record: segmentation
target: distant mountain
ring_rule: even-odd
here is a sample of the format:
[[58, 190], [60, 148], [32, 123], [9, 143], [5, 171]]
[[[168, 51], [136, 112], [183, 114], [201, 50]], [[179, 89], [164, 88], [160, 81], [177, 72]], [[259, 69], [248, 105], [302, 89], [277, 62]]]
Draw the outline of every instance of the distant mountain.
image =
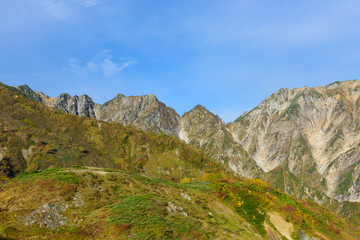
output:
[[179, 120], [180, 116], [174, 110], [158, 100], [153, 94], [141, 96], [133, 96], [127, 97], [121, 94], [117, 95], [116, 97], [102, 105], [94, 103], [92, 99], [86, 95], [72, 97], [68, 94], [64, 93], [57, 97], [50, 97], [42, 93], [34, 91], [27, 85], [24, 85], [17, 87], [23, 94], [29, 98], [40, 102], [48, 106], [67, 113], [94, 118], [108, 122], [114, 121], [126, 125], [131, 125], [144, 130], [149, 130], [158, 133], [164, 133], [170, 135], [177, 136], [179, 132]]

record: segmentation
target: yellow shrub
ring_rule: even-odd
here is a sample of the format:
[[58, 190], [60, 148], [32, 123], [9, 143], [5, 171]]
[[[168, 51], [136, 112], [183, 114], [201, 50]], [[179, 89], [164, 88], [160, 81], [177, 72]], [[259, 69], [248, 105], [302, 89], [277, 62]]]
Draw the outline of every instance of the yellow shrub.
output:
[[189, 178], [183, 178], [182, 180], [181, 178], [181, 183], [190, 183], [191, 181], [191, 179]]
[[203, 181], [210, 181], [211, 179], [211, 174], [209, 173], [205, 173], [202, 178]]

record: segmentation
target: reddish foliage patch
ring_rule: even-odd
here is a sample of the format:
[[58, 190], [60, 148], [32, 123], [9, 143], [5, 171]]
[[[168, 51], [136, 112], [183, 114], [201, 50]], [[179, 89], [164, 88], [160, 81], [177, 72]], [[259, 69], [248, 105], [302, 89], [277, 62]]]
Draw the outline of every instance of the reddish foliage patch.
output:
[[230, 183], [230, 180], [228, 179], [223, 178], [219, 180], [221, 181], [220, 182], [226, 183]]
[[279, 207], [280, 212], [281, 211], [288, 212], [294, 212], [296, 210], [295, 207], [293, 207], [292, 205], [288, 204], [284, 205], [286, 206]]
[[272, 201], [274, 199], [273, 196], [269, 195], [266, 195], [267, 198]]
[[330, 223], [331, 230], [335, 232], [336, 234], [340, 234], [341, 230], [332, 223]]
[[69, 192], [71, 192], [75, 190], [75, 187], [74, 186], [70, 184], [66, 184], [65, 186], [65, 190], [64, 191], [68, 193]]
[[115, 231], [119, 233], [119, 232], [128, 231], [132, 226], [128, 223], [124, 223], [126, 224], [116, 225], [115, 227]]

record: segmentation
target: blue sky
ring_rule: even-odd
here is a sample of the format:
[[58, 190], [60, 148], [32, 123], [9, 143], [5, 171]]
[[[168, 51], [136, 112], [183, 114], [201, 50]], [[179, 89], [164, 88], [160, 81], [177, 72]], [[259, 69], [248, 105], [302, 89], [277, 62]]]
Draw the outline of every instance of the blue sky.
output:
[[103, 103], [120, 93], [130, 96], [153, 93], [163, 102], [181, 114], [200, 104], [221, 117], [226, 122], [233, 121], [245, 111], [250, 110], [274, 92], [283, 87], [289, 88], [326, 85], [332, 82], [360, 78], [360, 0], [304, 0], [300, 1], [270, 0], [217, 0], [40, 0], [0, 0], [0, 81], [13, 86], [27, 84], [35, 90], [54, 96], [64, 92], [74, 95], [88, 94], [95, 102]]

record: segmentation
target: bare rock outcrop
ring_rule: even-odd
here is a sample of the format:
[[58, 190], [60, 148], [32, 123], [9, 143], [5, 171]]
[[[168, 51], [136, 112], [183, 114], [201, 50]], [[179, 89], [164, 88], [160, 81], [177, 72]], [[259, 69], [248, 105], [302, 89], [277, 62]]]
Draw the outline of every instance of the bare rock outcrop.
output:
[[290, 171], [313, 187], [325, 192], [331, 197], [341, 200], [360, 201], [360, 182], [358, 169], [360, 136], [358, 133], [360, 125], [360, 80], [338, 82], [322, 87], [309, 88], [305, 87], [291, 90], [287, 89], [281, 89], [272, 95], [251, 111], [240, 116], [235, 122], [228, 125], [235, 137], [264, 171], [271, 171], [280, 167]]
[[97, 119], [109, 122], [114, 121], [118, 122], [124, 125], [132, 125], [144, 130], [148, 130], [159, 133], [164, 133], [170, 135], [177, 136], [180, 130], [179, 123], [180, 117], [175, 110], [167, 106], [156, 98], [154, 94], [152, 94], [141, 96], [127, 96], [120, 94], [102, 105], [94, 103], [92, 99], [86, 95], [79, 97], [75, 95], [73, 97], [68, 94], [64, 93], [57, 97], [50, 97], [42, 93], [34, 91], [27, 85], [23, 85], [18, 87], [18, 88], [23, 94], [29, 98], [40, 102], [50, 107], [64, 112]]

